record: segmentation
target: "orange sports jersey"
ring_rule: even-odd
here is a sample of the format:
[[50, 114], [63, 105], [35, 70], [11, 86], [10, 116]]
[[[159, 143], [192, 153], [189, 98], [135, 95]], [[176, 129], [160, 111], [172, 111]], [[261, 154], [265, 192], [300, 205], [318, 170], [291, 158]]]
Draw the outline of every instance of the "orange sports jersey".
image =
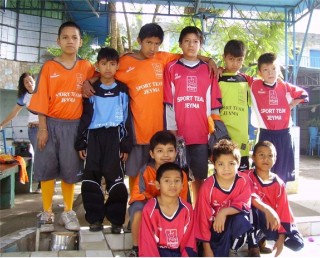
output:
[[39, 114], [43, 114], [49, 117], [69, 120], [81, 118], [83, 108], [82, 101], [82, 86], [84, 81], [91, 78], [94, 74], [95, 70], [94, 66], [87, 60], [78, 59], [73, 68], [67, 69], [61, 64], [53, 60], [47, 61], [43, 66], [37, 80], [35, 91], [31, 99], [28, 109], [33, 112]]
[[136, 59], [128, 55], [123, 56], [120, 60], [120, 67], [116, 74], [116, 78], [125, 83], [129, 89], [131, 112], [132, 110], [134, 127], [133, 136], [135, 140], [134, 144], [149, 144], [150, 139], [156, 132], [164, 129], [163, 122], [163, 74], [165, 65], [171, 61], [181, 58], [181, 55], [164, 52], [158, 52], [154, 57], [143, 60]]
[[[154, 162], [150, 162], [142, 167], [137, 177], [136, 178], [134, 185], [132, 189], [131, 198], [129, 202], [129, 204], [133, 203], [135, 201], [146, 201], [150, 200], [150, 199], [160, 195], [160, 191], [155, 187], [156, 175], [156, 170], [154, 166]], [[183, 188], [180, 193], [179, 196], [185, 201], [187, 201], [188, 187], [188, 180], [187, 176], [185, 172], [183, 172]]]

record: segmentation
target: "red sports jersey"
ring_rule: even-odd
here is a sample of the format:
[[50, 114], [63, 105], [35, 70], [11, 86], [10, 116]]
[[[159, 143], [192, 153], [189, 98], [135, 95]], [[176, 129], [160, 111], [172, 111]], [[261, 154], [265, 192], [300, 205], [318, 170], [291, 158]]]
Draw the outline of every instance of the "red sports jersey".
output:
[[[133, 203], [135, 201], [147, 201], [152, 198], [157, 196], [160, 195], [160, 191], [155, 187], [156, 175], [156, 170], [154, 165], [154, 161], [143, 166], [139, 172], [138, 176], [136, 177], [132, 190], [131, 194], [131, 198], [129, 202], [129, 204]], [[183, 172], [183, 188], [180, 193], [179, 196], [185, 201], [187, 201], [187, 196], [189, 187], [188, 186], [188, 180], [187, 176], [185, 172]]]
[[168, 217], [162, 213], [157, 198], [153, 198], [145, 205], [142, 214], [142, 219], [139, 232], [139, 256], [144, 257], [153, 257], [174, 256], [173, 253], [183, 257], [196, 256], [196, 243], [193, 228], [193, 210], [191, 205], [179, 198], [179, 207], [172, 217]]
[[277, 82], [272, 86], [267, 85], [261, 80], [255, 80], [251, 86], [251, 101], [252, 106], [251, 123], [254, 127], [266, 129], [271, 130], [280, 130], [288, 128], [292, 126], [291, 112], [290, 107], [290, 103], [295, 99], [304, 99], [305, 102], [308, 102], [308, 93], [303, 89], [299, 87], [286, 82]]
[[171, 130], [177, 130], [177, 135], [180, 135], [184, 137], [187, 145], [196, 144], [207, 144], [209, 132], [208, 129], [208, 118], [211, 114], [211, 110], [221, 108], [221, 92], [216, 77], [212, 76], [210, 78], [208, 66], [205, 62], [201, 61], [193, 67], [186, 66], [181, 59], [170, 62], [166, 67], [164, 74], [164, 103], [170, 105], [172, 108], [173, 114], [165, 113], [166, 129]]
[[280, 233], [290, 233], [294, 230], [298, 231], [296, 224], [295, 225], [293, 214], [289, 205], [289, 200], [288, 202], [287, 196], [286, 187], [283, 181], [275, 174], [272, 182], [270, 183], [263, 183], [256, 173], [253, 169], [245, 171], [248, 175], [250, 179], [252, 190], [252, 198], [258, 198], [264, 203], [268, 205], [275, 210], [278, 215], [280, 219], [281, 225], [278, 231]]
[[225, 190], [221, 188], [216, 180], [215, 175], [209, 177], [203, 184], [200, 189], [195, 208], [195, 235], [196, 239], [202, 242], [210, 242], [211, 236], [210, 229], [214, 220], [215, 216], [219, 213], [220, 209], [231, 207], [235, 208], [241, 212], [248, 214], [251, 204], [251, 184], [247, 174], [240, 172], [237, 173], [234, 183], [230, 190]]

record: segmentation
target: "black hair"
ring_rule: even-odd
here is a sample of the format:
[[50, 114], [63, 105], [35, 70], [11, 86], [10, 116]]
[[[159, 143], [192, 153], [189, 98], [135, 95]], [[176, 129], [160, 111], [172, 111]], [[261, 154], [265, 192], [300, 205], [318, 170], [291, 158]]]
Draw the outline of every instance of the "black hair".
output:
[[107, 47], [103, 47], [105, 48], [101, 48], [98, 53], [97, 59], [98, 63], [101, 59], [106, 59], [108, 61], [117, 61], [115, 62], [119, 63], [119, 55], [117, 51], [113, 48]]
[[157, 37], [161, 40], [161, 44], [163, 42], [164, 34], [163, 29], [158, 24], [154, 23], [148, 23], [141, 27], [141, 28], [139, 32], [138, 39], [139, 37], [142, 42], [145, 38], [156, 37]]
[[244, 57], [246, 54], [246, 49], [245, 45], [241, 40], [237, 40], [233, 39], [233, 40], [228, 41], [224, 48], [224, 54], [225, 56], [229, 54], [235, 57]]
[[181, 180], [183, 180], [183, 172], [180, 166], [172, 162], [168, 162], [168, 163], [161, 164], [157, 170], [156, 177], [156, 181], [160, 182], [160, 180], [164, 173], [168, 171], [173, 170], [179, 172], [180, 176], [181, 176]]
[[241, 156], [240, 151], [238, 145], [234, 142], [230, 140], [225, 139], [221, 139], [219, 142], [214, 145], [212, 154], [213, 156], [213, 163], [222, 155], [226, 155], [231, 154], [237, 162], [239, 164], [240, 164]]
[[19, 98], [24, 95], [24, 94], [28, 92], [28, 91], [25, 87], [24, 83], [24, 79], [29, 76], [31, 76], [33, 78], [32, 74], [31, 74], [27, 72], [25, 73], [24, 73], [19, 77], [18, 88], [18, 98]]
[[150, 150], [153, 151], [154, 151], [155, 147], [159, 144], [167, 145], [168, 144], [172, 144], [176, 150], [176, 139], [174, 135], [169, 131], [159, 131], [155, 133], [150, 140]]
[[264, 141], [259, 141], [259, 142], [255, 144], [253, 151], [253, 156], [255, 156], [256, 152], [257, 152], [259, 147], [269, 147], [269, 148], [274, 150], [275, 154], [275, 158], [277, 154], [275, 146], [270, 141], [266, 141], [266, 140]]
[[179, 43], [182, 43], [184, 37], [188, 34], [194, 34], [198, 36], [200, 40], [200, 44], [203, 45], [204, 43], [204, 35], [202, 31], [198, 28], [194, 26], [188, 26], [186, 27], [180, 32]]
[[58, 34], [58, 38], [60, 38], [61, 33], [64, 28], [68, 27], [72, 27], [76, 28], [79, 32], [80, 38], [82, 34], [82, 32], [80, 26], [75, 23], [76, 22], [69, 21], [64, 23], [59, 27]]
[[273, 53], [265, 53], [261, 55], [258, 59], [258, 70], [260, 71], [262, 64], [270, 64], [275, 63], [273, 62], [277, 59], [277, 55]]

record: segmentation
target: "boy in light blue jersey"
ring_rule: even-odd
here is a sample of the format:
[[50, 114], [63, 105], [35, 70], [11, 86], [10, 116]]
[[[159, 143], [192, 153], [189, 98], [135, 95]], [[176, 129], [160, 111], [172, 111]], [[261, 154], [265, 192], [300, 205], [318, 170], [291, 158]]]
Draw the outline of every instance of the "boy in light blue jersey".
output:
[[[78, 132], [78, 137], [75, 147], [79, 152], [80, 157], [86, 161], [84, 173], [84, 178], [81, 189], [83, 202], [86, 213], [85, 218], [90, 224], [90, 231], [97, 231], [102, 230], [103, 226], [103, 222], [105, 215], [112, 225], [112, 233], [121, 233], [122, 228], [125, 218], [128, 193], [124, 181], [124, 164], [132, 147], [127, 128], [130, 123], [128, 121], [128, 115], [129, 99], [127, 86], [123, 83], [115, 79], [114, 76], [119, 66], [119, 56], [116, 50], [109, 48], [102, 48], [98, 54], [96, 65], [100, 72], [101, 78], [92, 85], [96, 94], [88, 99], [84, 99], [84, 108]], [[108, 199], [104, 204], [104, 195], [100, 185], [102, 176], [105, 178], [107, 190], [109, 195]]]

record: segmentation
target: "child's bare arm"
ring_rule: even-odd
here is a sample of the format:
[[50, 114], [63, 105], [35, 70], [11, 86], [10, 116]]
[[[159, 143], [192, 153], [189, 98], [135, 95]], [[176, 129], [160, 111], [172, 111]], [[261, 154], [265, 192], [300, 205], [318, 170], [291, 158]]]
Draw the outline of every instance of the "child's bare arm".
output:
[[230, 207], [226, 208], [221, 209], [215, 218], [213, 225], [213, 230], [219, 233], [223, 232], [225, 228], [225, 222], [228, 215], [233, 215], [239, 213], [240, 213], [237, 209]]
[[214, 257], [214, 255], [210, 245], [210, 243], [203, 243], [203, 257]]
[[304, 100], [302, 99], [297, 99], [293, 100], [290, 104], [290, 109], [292, 109], [302, 101]]
[[77, 152], [79, 153], [79, 155], [82, 160], [85, 160], [86, 156], [86, 150], [81, 150]]
[[283, 249], [285, 237], [285, 234], [279, 234], [279, 238], [278, 239], [275, 243], [274, 248], [273, 246], [273, 250], [276, 250], [275, 257], [279, 256], [281, 253]]
[[252, 205], [256, 208], [260, 210], [265, 213], [266, 219], [266, 225], [267, 229], [273, 230], [279, 230], [280, 226], [280, 219], [278, 215], [275, 210], [268, 205], [262, 202], [260, 199], [252, 197]]

